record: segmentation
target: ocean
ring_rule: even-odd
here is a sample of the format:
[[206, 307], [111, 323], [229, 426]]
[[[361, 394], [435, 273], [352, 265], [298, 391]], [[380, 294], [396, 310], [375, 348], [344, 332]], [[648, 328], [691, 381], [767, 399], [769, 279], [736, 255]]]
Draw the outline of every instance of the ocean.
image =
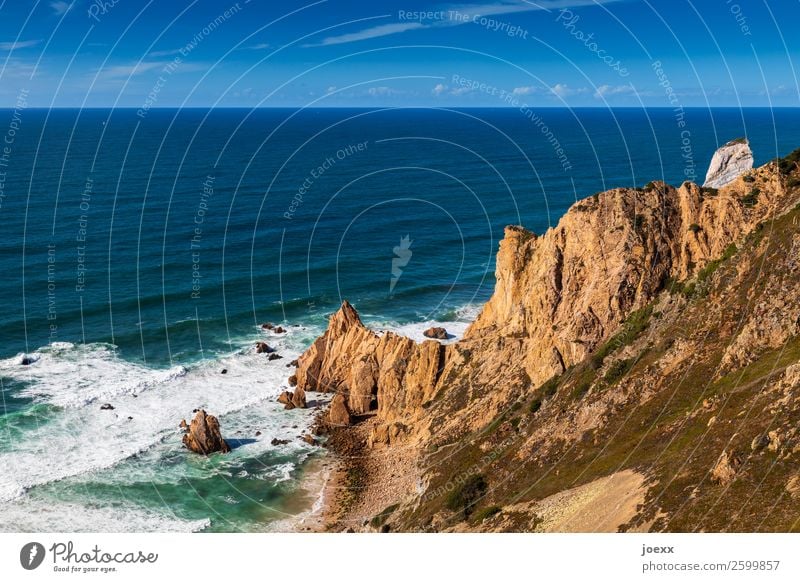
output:
[[[553, 225], [575, 200], [615, 186], [640, 186], [658, 178], [677, 185], [687, 179], [702, 182], [714, 149], [733, 138], [748, 136], [757, 166], [800, 146], [799, 109], [458, 109], [392, 109], [115, 109], [0, 110], [0, 217], [2, 221], [0, 312], [0, 531], [267, 531], [291, 528], [314, 511], [317, 500], [305, 477], [324, 463], [324, 452], [296, 438], [311, 422], [315, 409], [286, 411], [275, 400], [293, 369], [286, 366], [325, 329], [326, 317], [348, 298], [369, 325], [422, 338], [422, 330], [437, 323], [459, 336], [493, 290], [494, 255], [506, 224], [520, 224], [538, 233]], [[196, 456], [183, 449], [178, 423], [200, 407], [217, 416], [233, 450], [229, 455]], [[270, 362], [251, 348], [262, 339], [283, 357]], [[260, 329], [264, 321], [283, 325], [285, 335]], [[290, 441], [273, 447], [273, 437]]]

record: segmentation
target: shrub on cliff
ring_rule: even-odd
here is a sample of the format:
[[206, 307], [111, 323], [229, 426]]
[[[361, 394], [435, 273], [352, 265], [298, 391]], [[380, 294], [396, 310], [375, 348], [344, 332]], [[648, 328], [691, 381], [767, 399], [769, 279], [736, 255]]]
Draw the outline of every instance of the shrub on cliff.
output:
[[452, 511], [462, 511], [464, 519], [468, 518], [475, 506], [487, 489], [487, 483], [482, 475], [472, 475], [465, 480], [462, 484], [449, 494], [445, 502], [445, 506]]

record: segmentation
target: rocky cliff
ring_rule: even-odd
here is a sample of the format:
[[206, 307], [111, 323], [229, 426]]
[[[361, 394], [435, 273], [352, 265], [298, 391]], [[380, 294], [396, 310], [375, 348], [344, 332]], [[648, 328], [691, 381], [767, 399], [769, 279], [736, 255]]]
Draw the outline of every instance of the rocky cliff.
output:
[[[362, 470], [371, 477], [362, 492], [399, 505], [385, 521], [403, 529], [537, 529], [537, 516], [566, 499], [585, 499], [586, 492], [616, 471], [626, 470], [627, 494], [641, 496], [630, 515], [598, 518], [595, 527], [654, 529], [681, 529], [691, 522], [693, 511], [678, 516], [672, 461], [697, 462], [679, 482], [685, 487], [697, 475], [697, 500], [706, 492], [702, 475], [711, 473], [722, 457], [741, 459], [733, 474], [744, 474], [746, 450], [729, 451], [732, 442], [762, 429], [741, 426], [736, 419], [749, 412], [741, 406], [774, 407], [787, 418], [772, 422], [777, 455], [789, 463], [800, 450], [796, 427], [783, 422], [797, 412], [796, 383], [778, 373], [793, 374], [794, 343], [800, 328], [800, 301], [797, 156], [789, 157], [741, 175], [719, 191], [686, 183], [677, 188], [657, 181], [641, 189], [614, 189], [575, 203], [555, 227], [539, 235], [519, 227], [508, 227], [497, 256], [496, 290], [462, 340], [446, 346], [432, 340], [419, 344], [393, 333], [378, 334], [366, 328], [348, 302], [331, 318], [329, 328], [298, 361], [297, 384], [306, 390], [338, 391], [345, 396], [347, 411], [363, 422], [347, 430], [368, 450], [379, 449], [384, 457], [404, 450], [402, 485], [393, 469], [367, 462]], [[775, 387], [769, 401], [757, 402], [761, 380]], [[776, 358], [773, 376], [763, 377], [764, 358]], [[767, 229], [779, 228], [781, 243], [764, 237]], [[790, 468], [771, 475], [785, 484]], [[475, 509], [482, 506], [490, 514], [477, 521]], [[570, 529], [561, 521], [550, 521], [551, 529]], [[672, 442], [680, 442], [682, 450], [668, 450]], [[375, 508], [365, 504], [359, 519]], [[760, 420], [767, 440], [769, 422]], [[751, 381], [743, 387], [737, 373]]]
[[705, 180], [704, 187], [720, 188], [732, 182], [738, 177], [753, 168], [753, 156], [747, 140], [743, 138], [729, 142], [717, 150], [713, 156]]

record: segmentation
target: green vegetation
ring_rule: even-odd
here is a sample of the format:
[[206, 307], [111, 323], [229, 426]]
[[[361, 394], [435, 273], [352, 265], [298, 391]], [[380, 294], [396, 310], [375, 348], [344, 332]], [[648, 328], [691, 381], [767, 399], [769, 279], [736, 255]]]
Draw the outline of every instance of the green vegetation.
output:
[[722, 263], [728, 260], [735, 255], [738, 250], [737, 246], [732, 242], [725, 250], [720, 258], [709, 262], [709, 263], [698, 272], [697, 277], [697, 283], [704, 283], [719, 267]]
[[634, 217], [634, 229], [637, 231], [641, 230], [644, 224], [645, 218], [644, 216], [640, 214], [636, 214]]
[[748, 183], [752, 183], [755, 182], [755, 177], [749, 174], [747, 175], [746, 175], [742, 178], [744, 182]]
[[621, 331], [616, 334], [596, 350], [591, 357], [591, 363], [596, 370], [601, 367], [606, 357], [618, 349], [631, 344], [647, 327], [654, 307], [651, 304], [631, 313], [623, 325]]
[[796, 169], [798, 162], [800, 162], [800, 147], [783, 158], [778, 158], [776, 161], [778, 165], [780, 172], [784, 174], [788, 174]]
[[718, 195], [718, 189], [709, 187], [702, 187], [701, 189], [701, 193], [705, 195], [711, 196], [713, 197]]
[[539, 411], [542, 405], [542, 402], [541, 398], [534, 398], [530, 403], [528, 409], [528, 410], [530, 414], [534, 414]]
[[656, 182], [652, 181], [651, 181], [644, 185], [644, 192], [649, 192], [656, 189], [658, 187], [657, 186]]
[[561, 380], [560, 376], [556, 375], [548, 380], [539, 387], [539, 391], [546, 397], [552, 396], [556, 393]]
[[630, 370], [635, 362], [631, 357], [630, 359], [623, 359], [614, 361], [610, 366], [603, 379], [606, 385], [610, 386], [614, 384], [627, 374]]
[[731, 243], [724, 251], [721, 257], [706, 264], [697, 274], [695, 280], [683, 282], [678, 281], [671, 277], [665, 279], [664, 284], [664, 288], [672, 294], [678, 294], [690, 299], [698, 295], [704, 295], [707, 289], [704, 284], [718, 269], [723, 263], [731, 258], [738, 252], [737, 244]]
[[591, 387], [594, 379], [594, 374], [592, 374], [591, 378], [582, 378], [575, 386], [572, 391], [571, 395], [574, 400], [579, 400], [586, 394], [587, 394]]
[[375, 516], [370, 520], [370, 524], [372, 527], [377, 529], [384, 525], [387, 520], [398, 508], [400, 504], [394, 504], [387, 507]]
[[497, 505], [493, 505], [482, 509], [476, 513], [475, 517], [475, 521], [479, 523], [497, 514], [501, 513], [502, 509]]
[[487, 483], [482, 475], [471, 475], [462, 484], [449, 494], [445, 502], [445, 507], [450, 510], [463, 512], [464, 519], [468, 518], [474, 509], [475, 504], [480, 500], [487, 488]]
[[689, 226], [689, 230], [694, 233], [696, 234], [702, 230], [702, 229], [698, 224], [694, 223]]
[[758, 187], [754, 187], [751, 191], [740, 199], [741, 203], [746, 206], [751, 207], [756, 205], [760, 193], [760, 189]]

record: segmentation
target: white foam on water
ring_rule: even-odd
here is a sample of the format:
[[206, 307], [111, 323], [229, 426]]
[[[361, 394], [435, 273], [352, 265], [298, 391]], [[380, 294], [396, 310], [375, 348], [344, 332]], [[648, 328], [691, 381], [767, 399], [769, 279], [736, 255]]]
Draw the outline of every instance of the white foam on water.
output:
[[[77, 345], [61, 341], [38, 350], [34, 354], [18, 356], [0, 361], [0, 376], [27, 383], [27, 387], [19, 392], [20, 396], [37, 399], [62, 407], [80, 407], [102, 399], [109, 399], [124, 394], [139, 394], [149, 388], [168, 382], [186, 374], [186, 367], [176, 366], [162, 371], [119, 359], [112, 345], [104, 344]], [[31, 362], [27, 365], [22, 364], [23, 356]]]
[[424, 336], [424, 332], [432, 327], [444, 327], [448, 334], [448, 339], [439, 341], [444, 344], [454, 343], [463, 337], [464, 333], [469, 325], [469, 322], [455, 321], [442, 322], [431, 320], [427, 321], [406, 324], [386, 326], [385, 328], [381, 328], [410, 338], [417, 342], [420, 342], [431, 339]]
[[111, 533], [144, 532], [185, 533], [198, 532], [212, 525], [210, 519], [188, 520], [171, 515], [145, 510], [125, 502], [117, 503], [112, 507], [100, 508], [85, 504], [66, 503], [62, 502], [55, 504], [50, 499], [36, 499], [26, 498], [10, 504], [0, 504], [0, 532], [53, 532], [76, 533], [84, 532]]
[[[47, 414], [42, 423], [11, 442], [7, 439], [0, 457], [0, 501], [13, 500], [32, 487], [108, 468], [152, 449], [180, 450], [181, 446], [178, 425], [181, 419], [191, 419], [193, 409], [201, 408], [219, 417], [225, 438], [238, 438], [237, 431], [245, 432], [246, 415], [233, 414], [251, 408], [261, 415], [274, 415], [277, 407], [273, 402], [283, 388], [292, 369], [285, 365], [300, 353], [289, 349], [291, 333], [285, 338], [273, 340], [272, 345], [285, 357], [272, 361], [250, 350], [216, 360], [209, 360], [188, 369], [154, 370], [116, 358], [111, 347], [104, 345], [74, 346], [70, 344], [53, 345], [38, 351], [39, 360], [28, 366], [15, 364], [13, 359], [0, 362], [0, 374], [30, 383], [24, 390], [38, 401], [64, 407], [56, 413]], [[256, 455], [259, 447], [267, 447], [276, 430], [262, 431], [262, 437], [231, 455]], [[101, 400], [114, 406], [114, 410], [100, 410]], [[201, 471], [206, 460], [198, 459], [195, 463]], [[222, 475], [228, 463], [220, 463], [218, 469]]]

